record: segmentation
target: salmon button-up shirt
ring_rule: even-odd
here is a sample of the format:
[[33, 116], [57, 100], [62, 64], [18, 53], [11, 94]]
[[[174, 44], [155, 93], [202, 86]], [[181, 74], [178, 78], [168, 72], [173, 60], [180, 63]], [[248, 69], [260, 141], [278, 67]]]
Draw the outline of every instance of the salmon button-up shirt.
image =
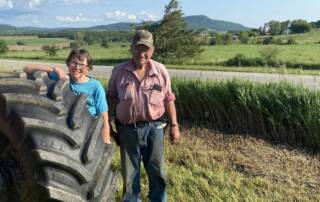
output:
[[118, 100], [116, 107], [116, 118], [123, 124], [129, 124], [141, 121], [149, 121], [158, 119], [165, 113], [165, 104], [176, 99], [172, 91], [169, 75], [164, 65], [153, 60], [149, 61], [150, 68], [143, 80], [139, 81], [133, 61], [130, 60], [117, 66], [113, 70], [109, 83], [107, 93], [108, 97]]

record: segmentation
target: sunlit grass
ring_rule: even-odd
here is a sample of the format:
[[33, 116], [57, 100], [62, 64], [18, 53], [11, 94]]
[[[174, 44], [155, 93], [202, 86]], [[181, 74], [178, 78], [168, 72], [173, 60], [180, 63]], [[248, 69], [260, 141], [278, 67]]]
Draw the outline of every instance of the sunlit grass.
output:
[[[320, 175], [318, 168], [320, 161], [318, 157], [312, 157], [296, 151], [290, 151], [284, 148], [273, 146], [263, 141], [236, 135], [223, 135], [216, 132], [205, 129], [183, 127], [181, 142], [177, 145], [170, 145], [167, 137], [165, 143], [166, 147], [165, 150], [168, 178], [168, 201], [173, 202], [197, 201], [201, 202], [216, 201], [316, 201], [320, 200], [320, 195], [318, 191], [320, 187], [319, 179]], [[121, 201], [122, 185], [120, 170], [120, 156], [119, 148], [116, 146], [116, 154], [114, 158], [113, 165], [114, 169], [118, 172], [120, 178], [117, 196], [117, 201]], [[147, 201], [148, 187], [147, 177], [142, 167], [142, 196], [141, 194], [142, 201]], [[303, 164], [303, 172], [301, 169], [301, 164]]]

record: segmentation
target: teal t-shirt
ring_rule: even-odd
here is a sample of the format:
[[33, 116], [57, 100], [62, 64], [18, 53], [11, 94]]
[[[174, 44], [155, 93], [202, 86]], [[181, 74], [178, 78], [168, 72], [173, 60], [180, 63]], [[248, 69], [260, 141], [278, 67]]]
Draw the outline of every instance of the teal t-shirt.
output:
[[[88, 82], [82, 83], [78, 83], [70, 81], [70, 88], [73, 93], [77, 95], [79, 95], [83, 93], [87, 95], [88, 95], [87, 100], [87, 107], [90, 114], [95, 117], [100, 115], [101, 113], [109, 111], [108, 110], [108, 108], [107, 104], [105, 91], [101, 83], [95, 79], [94, 79], [90, 77]], [[58, 75], [54, 72], [49, 72], [48, 75], [50, 79], [58, 81], [59, 79]]]

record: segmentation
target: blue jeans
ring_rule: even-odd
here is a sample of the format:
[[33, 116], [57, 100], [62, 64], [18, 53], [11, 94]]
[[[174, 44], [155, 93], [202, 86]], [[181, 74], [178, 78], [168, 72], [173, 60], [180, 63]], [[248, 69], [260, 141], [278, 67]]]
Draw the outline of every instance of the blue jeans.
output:
[[166, 175], [164, 157], [164, 130], [161, 126], [163, 122], [148, 122], [142, 128], [137, 128], [130, 126], [119, 126], [120, 149], [121, 153], [121, 166], [123, 181], [123, 201], [128, 202], [136, 202], [140, 201], [140, 170], [141, 160], [143, 161], [146, 172], [148, 176], [149, 186], [149, 199], [153, 202], [163, 202], [167, 201], [166, 188]]

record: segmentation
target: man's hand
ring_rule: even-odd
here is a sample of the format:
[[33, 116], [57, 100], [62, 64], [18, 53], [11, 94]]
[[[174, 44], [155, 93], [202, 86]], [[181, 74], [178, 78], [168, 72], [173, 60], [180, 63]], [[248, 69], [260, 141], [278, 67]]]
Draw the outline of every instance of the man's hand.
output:
[[170, 126], [170, 140], [171, 144], [177, 144], [179, 141], [180, 137], [180, 133], [178, 125], [173, 125], [175, 126]]

